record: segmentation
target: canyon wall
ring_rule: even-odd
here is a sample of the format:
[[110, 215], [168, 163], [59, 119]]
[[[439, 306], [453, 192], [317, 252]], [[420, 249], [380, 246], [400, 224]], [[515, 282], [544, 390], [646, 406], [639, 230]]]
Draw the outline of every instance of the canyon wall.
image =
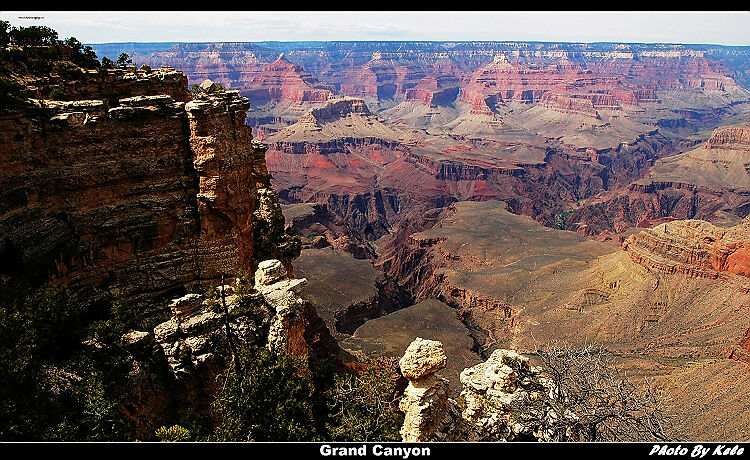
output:
[[650, 222], [665, 218], [714, 220], [723, 213], [729, 213], [741, 219], [750, 211], [750, 175], [747, 170], [748, 153], [750, 149], [750, 125], [746, 122], [724, 126], [714, 129], [706, 141], [680, 154], [666, 156], [654, 162], [646, 176], [610, 193], [606, 193], [586, 202], [569, 217], [570, 228], [584, 235], [596, 235], [605, 232], [619, 233], [631, 226], [649, 226]]
[[0, 158], [5, 166], [0, 178], [0, 253], [4, 261], [0, 270], [2, 277], [21, 277], [38, 283], [50, 280], [57, 286], [101, 288], [128, 298], [158, 296], [244, 270], [251, 272], [259, 262], [254, 259], [254, 212], [261, 206], [257, 190], [269, 186], [263, 146], [252, 142], [251, 129], [243, 124], [249, 103], [235, 91], [223, 91], [209, 84], [191, 102], [185, 77], [171, 68], [147, 72], [133, 69], [90, 71], [73, 80], [35, 82], [37, 93], [48, 93], [52, 87], [76, 88], [66, 93], [69, 101], [33, 100], [34, 107], [0, 114], [0, 130], [9, 141], [0, 144]]
[[674, 274], [684, 274], [692, 277], [718, 279], [723, 272], [750, 277], [750, 217], [739, 225], [729, 228], [720, 228], [701, 220], [686, 220], [663, 223], [650, 229], [645, 229], [638, 233], [627, 238], [623, 244], [623, 248], [634, 261], [653, 270]]

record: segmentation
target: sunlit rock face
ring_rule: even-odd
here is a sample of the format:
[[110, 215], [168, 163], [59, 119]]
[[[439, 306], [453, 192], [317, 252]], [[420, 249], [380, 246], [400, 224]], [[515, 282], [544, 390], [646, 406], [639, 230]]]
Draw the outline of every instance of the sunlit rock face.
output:
[[[235, 91], [224, 91], [210, 83], [190, 97], [184, 75], [169, 68], [147, 72], [118, 69], [84, 73], [73, 87], [90, 99], [61, 101], [37, 100], [35, 110], [2, 114], [0, 129], [16, 141], [0, 145], [0, 155], [7, 167], [1, 177], [5, 212], [0, 219], [0, 251], [8, 262], [3, 267], [3, 274], [24, 276], [39, 281], [50, 279], [59, 285], [75, 287], [103, 287], [125, 297], [150, 298], [195, 283], [216, 281], [239, 270], [251, 271], [255, 262], [254, 212], [259, 208], [258, 187], [267, 187], [269, 178], [264, 156], [266, 147], [252, 141], [251, 129], [243, 124], [249, 103]], [[277, 213], [283, 231], [283, 216], [279, 207], [266, 209], [263, 218]]]

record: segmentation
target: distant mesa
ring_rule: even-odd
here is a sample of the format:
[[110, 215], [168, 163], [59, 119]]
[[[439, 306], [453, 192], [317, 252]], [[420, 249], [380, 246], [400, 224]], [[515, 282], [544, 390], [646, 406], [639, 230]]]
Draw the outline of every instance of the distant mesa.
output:
[[364, 138], [397, 139], [404, 134], [382, 123], [377, 116], [372, 113], [362, 99], [350, 97], [328, 99], [324, 105], [312, 109], [295, 123], [268, 137], [268, 142], [315, 142], [326, 140], [345, 138]]
[[284, 100], [298, 103], [305, 102], [324, 102], [333, 95], [332, 88], [322, 83], [300, 65], [292, 63], [285, 59], [282, 52], [275, 61], [264, 66], [263, 70], [254, 77], [246, 86], [244, 92], [252, 104], [257, 106]]

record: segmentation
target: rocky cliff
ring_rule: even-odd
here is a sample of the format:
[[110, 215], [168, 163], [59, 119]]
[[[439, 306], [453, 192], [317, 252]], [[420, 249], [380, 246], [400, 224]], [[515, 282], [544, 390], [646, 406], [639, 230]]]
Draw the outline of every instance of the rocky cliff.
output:
[[[207, 416], [215, 396], [217, 376], [238, 363], [238, 349], [264, 348], [304, 363], [325, 359], [337, 363], [338, 346], [312, 304], [296, 295], [307, 280], [293, 278], [291, 261], [300, 254], [300, 240], [287, 227], [265, 163], [266, 146], [253, 140], [251, 130], [244, 122], [249, 100], [207, 80], [189, 93], [185, 76], [171, 69], [115, 68], [26, 81], [26, 90], [39, 97], [0, 111], [0, 132], [8, 141], [0, 145], [0, 158], [7, 167], [0, 175], [0, 258], [0, 279], [4, 287], [48, 285], [73, 294], [88, 308], [85, 327], [97, 330], [81, 344], [61, 345], [71, 358], [60, 366], [72, 381], [81, 381], [97, 371], [96, 353], [117, 355], [102, 366], [122, 365], [123, 374], [113, 370], [115, 411], [129, 423], [128, 439], [150, 440], [158, 427], [189, 415]], [[135, 318], [124, 335], [95, 328], [116, 323], [120, 304]], [[50, 100], [49, 94], [64, 94], [66, 100]]]
[[647, 176], [632, 182], [621, 190], [590, 200], [570, 216], [571, 228], [588, 235], [597, 234], [601, 232], [621, 232], [632, 226], [647, 226], [648, 222], [663, 218], [715, 220], [723, 213], [730, 213], [743, 219], [749, 211], [750, 177], [746, 167], [750, 150], [750, 125], [746, 122], [739, 124], [731, 124], [714, 129], [708, 139], [696, 146], [685, 145], [683, 153], [667, 156], [656, 161], [650, 169]]
[[[6, 168], [0, 176], [0, 253], [5, 262], [0, 269], [3, 276], [21, 277], [37, 282], [53, 281], [57, 286], [99, 288], [126, 298], [152, 298], [240, 271], [252, 271], [259, 261], [255, 258], [257, 214], [265, 205], [258, 192], [269, 184], [262, 143], [253, 143], [250, 128], [243, 124], [249, 103], [235, 91], [224, 91], [208, 82], [192, 101], [183, 75], [169, 68], [147, 71], [131, 69], [87, 71], [74, 78], [29, 82], [38, 94], [50, 93], [50, 87], [76, 88], [66, 92], [67, 100], [32, 99], [27, 109], [5, 110], [0, 115], [0, 130], [9, 141], [0, 145], [0, 157]], [[284, 234], [281, 209], [272, 210], [282, 221], [272, 224], [283, 231], [274, 233], [278, 241], [265, 241], [266, 246], [275, 247], [292, 237]], [[277, 256], [288, 261], [295, 251]]]
[[634, 261], [651, 269], [672, 274], [679, 273], [694, 277], [717, 279], [723, 272], [750, 277], [750, 219], [745, 219], [742, 224], [729, 228], [721, 228], [700, 220], [686, 220], [663, 223], [650, 229], [645, 229], [638, 233], [627, 238], [623, 244], [623, 248]]

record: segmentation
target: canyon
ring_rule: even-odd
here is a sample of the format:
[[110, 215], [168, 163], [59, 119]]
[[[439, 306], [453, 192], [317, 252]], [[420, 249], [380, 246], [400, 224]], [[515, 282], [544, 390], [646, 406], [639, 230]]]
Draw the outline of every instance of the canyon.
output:
[[[631, 374], [653, 378], [685, 411], [693, 439], [746, 438], [743, 425], [731, 416], [711, 426], [702, 411], [729, 410], [740, 421], [743, 404], [732, 409], [729, 396], [708, 409], [696, 403], [745, 378], [748, 288], [746, 244], [748, 127], [747, 48], [688, 45], [503, 43], [271, 42], [248, 44], [174, 44], [161, 50], [130, 48], [144, 62], [179, 66], [193, 82], [209, 77], [249, 97], [248, 122], [268, 148], [265, 160], [288, 222], [301, 235], [304, 249], [297, 265], [312, 282], [303, 293], [322, 306], [322, 315], [345, 352], [362, 358], [380, 356], [399, 358], [410, 341], [419, 336], [444, 343], [450, 367], [441, 371], [454, 395], [461, 389], [458, 373], [489, 358], [493, 349], [504, 348], [532, 354], [540, 346], [554, 340], [601, 343], [618, 354], [620, 362]], [[269, 81], [278, 82], [278, 101], [258, 95]], [[693, 388], [687, 384], [693, 378], [704, 383]]]
[[672, 168], [671, 160], [706, 141], [720, 125], [746, 122], [750, 95], [746, 87], [747, 48], [697, 45], [601, 44], [488, 42], [263, 42], [255, 43], [135, 44], [93, 45], [99, 54], [127, 52], [138, 62], [179, 67], [191, 82], [213, 79], [249, 98], [247, 124], [254, 128], [258, 139], [269, 145], [267, 159], [272, 182], [284, 204], [317, 203], [322, 211], [320, 224], [341, 219], [350, 230], [338, 248], [375, 260], [374, 242], [416, 213], [455, 201], [495, 199], [505, 201], [514, 213], [528, 216], [548, 226], [559, 226], [569, 219], [568, 228], [596, 238], [621, 238], [629, 230], [663, 218], [716, 220], [727, 213], [743, 218], [747, 211], [742, 166], [730, 177], [716, 177], [711, 184], [689, 182], [688, 166]]
[[[208, 411], [206, 400], [216, 392], [216, 376], [231, 363], [233, 338], [310, 363], [321, 357], [350, 369], [378, 359], [402, 360], [396, 376], [404, 387], [402, 440], [497, 440], [499, 427], [514, 423], [483, 411], [484, 394], [499, 389], [520, 399], [534, 393], [513, 383], [525, 379], [546, 392], [537, 354], [548, 343], [600, 344], [615, 354], [618, 365], [634, 378], [647, 377], [667, 398], [667, 411], [683, 414], [683, 437], [697, 440], [748, 439], [746, 403], [738, 400], [748, 387], [750, 300], [750, 111], [749, 48], [706, 45], [484, 42], [264, 42], [260, 43], [132, 43], [92, 45], [99, 57], [127, 52], [138, 65], [18, 77], [22, 70], [9, 71], [30, 94], [27, 107], [0, 111], [0, 156], [6, 166], [0, 178], [0, 278], [79, 291], [94, 300], [122, 298], [135, 303], [149, 320], [123, 337], [132, 367], [123, 406], [140, 439], [148, 439], [165, 420]], [[503, 440], [547, 439], [538, 426], [518, 428]], [[501, 374], [486, 379], [487, 369], [501, 369]]]

